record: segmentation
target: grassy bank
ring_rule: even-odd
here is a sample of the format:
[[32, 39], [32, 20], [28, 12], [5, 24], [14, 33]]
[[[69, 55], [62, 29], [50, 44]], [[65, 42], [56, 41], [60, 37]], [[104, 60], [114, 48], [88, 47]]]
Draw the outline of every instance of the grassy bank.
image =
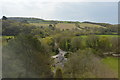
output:
[[102, 58], [102, 62], [115, 71], [118, 72], [118, 58], [114, 57], [107, 57], [103, 59]]

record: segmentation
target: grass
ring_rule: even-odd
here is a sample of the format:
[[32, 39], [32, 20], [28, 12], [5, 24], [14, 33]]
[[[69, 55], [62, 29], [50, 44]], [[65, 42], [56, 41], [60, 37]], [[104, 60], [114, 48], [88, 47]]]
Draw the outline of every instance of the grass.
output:
[[[116, 35], [97, 35], [95, 36], [102, 37], [120, 37], [120, 36]], [[80, 37], [86, 38], [87, 36], [88, 35], [83, 35]]]
[[106, 37], [120, 37], [120, 36], [116, 35], [99, 35], [97, 36]]
[[79, 25], [82, 27], [92, 27], [101, 28], [99, 27], [105, 28], [105, 27], [98, 25], [86, 23], [80, 23]]
[[76, 28], [75, 24], [71, 23], [59, 23], [55, 26], [58, 28], [62, 30], [65, 29], [71, 29], [69, 30]]
[[[76, 28], [75, 24], [73, 23], [58, 23], [57, 26], [57, 28], [62, 29], [71, 29], [69, 30]], [[93, 24], [85, 23], [80, 23], [80, 25], [79, 23], [80, 27], [94, 27], [97, 28], [95, 27], [100, 28], [100, 27], [105, 28], [102, 26]]]
[[45, 26], [43, 27], [49, 26], [49, 24], [41, 23], [29, 23], [35, 26]]
[[14, 36], [3, 36], [1, 37], [6, 39], [9, 38], [14, 38]]
[[102, 62], [115, 71], [118, 72], [118, 58], [114, 57], [108, 57], [103, 59], [102, 58]]
[[0, 40], [0, 45], [2, 45], [2, 46], [7, 44], [7, 43], [6, 39], [10, 38], [14, 38], [14, 36], [1, 36], [0, 38], [1, 38], [3, 39], [0, 39], [1, 41]]
[[[70, 29], [70, 30], [76, 27], [74, 23], [58, 23], [56, 26], [56, 28], [58, 28], [62, 30], [65, 29]], [[46, 27], [50, 25], [51, 24], [45, 23], [30, 23], [30, 24], [40, 27], [38, 26], [42, 26]]]

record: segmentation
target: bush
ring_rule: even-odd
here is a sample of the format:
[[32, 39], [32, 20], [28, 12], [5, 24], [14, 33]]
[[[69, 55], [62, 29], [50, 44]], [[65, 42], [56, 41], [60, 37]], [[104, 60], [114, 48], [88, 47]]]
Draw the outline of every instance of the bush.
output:
[[119, 44], [120, 38], [118, 37], [112, 37], [110, 43], [111, 41], [111, 49], [113, 52], [120, 53], [120, 51], [119, 47], [120, 43]]
[[71, 46], [70, 42], [71, 44], [71, 39], [68, 37], [64, 37], [60, 40], [59, 45], [59, 46], [62, 50], [69, 51], [71, 47]]
[[99, 39], [98, 37], [94, 35], [91, 35], [87, 37], [86, 40], [86, 45], [88, 48], [92, 48], [97, 50], [98, 49]]
[[84, 47], [83, 43], [83, 39], [79, 37], [74, 37], [73, 39], [72, 37], [71, 44], [71, 51], [75, 51], [81, 49], [85, 48]]
[[76, 52], [70, 55], [67, 62], [66, 63], [63, 69], [63, 74], [65, 78], [108, 78], [115, 77], [116, 75], [112, 70], [103, 64], [102, 63], [99, 58], [100, 57], [98, 57], [93, 54], [91, 49], [87, 49], [83, 50], [79, 50]]
[[63, 78], [62, 73], [62, 71], [59, 67], [56, 71], [55, 76], [55, 78]]
[[110, 41], [108, 37], [99, 37], [98, 49], [103, 51], [104, 52], [109, 52], [111, 48], [110, 43]]
[[8, 45], [7, 45], [4, 47], [3, 48], [3, 77], [8, 78], [42, 78], [46, 77], [48, 78], [52, 76], [51, 71], [50, 64], [51, 66], [51, 61], [49, 53], [47, 53], [44, 47], [38, 39], [30, 35], [27, 35], [23, 34], [25, 35], [20, 35], [16, 37], [10, 41], [9, 41]]

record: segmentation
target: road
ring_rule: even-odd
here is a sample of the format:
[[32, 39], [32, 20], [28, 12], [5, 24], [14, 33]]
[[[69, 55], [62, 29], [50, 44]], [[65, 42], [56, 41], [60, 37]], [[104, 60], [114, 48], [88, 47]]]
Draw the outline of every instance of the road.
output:
[[65, 62], [67, 61], [67, 58], [65, 58], [65, 54], [67, 54], [67, 52], [62, 50], [59, 48], [58, 47], [59, 53], [56, 55], [51, 57], [54, 59], [54, 65], [53, 63], [54, 67], [63, 67]]

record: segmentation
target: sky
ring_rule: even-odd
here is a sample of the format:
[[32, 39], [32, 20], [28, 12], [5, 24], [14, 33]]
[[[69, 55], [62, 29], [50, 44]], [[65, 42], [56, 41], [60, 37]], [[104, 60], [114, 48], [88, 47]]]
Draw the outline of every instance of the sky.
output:
[[44, 19], [51, 20], [73, 21], [78, 21], [82, 22], [85, 21], [98, 22], [102, 22], [114, 24], [117, 24], [118, 20], [118, 1], [120, 0], [13, 0], [0, 0], [0, 7], [1, 9], [0, 14], [1, 18], [3, 15], [7, 17], [31, 17], [40, 18]]

